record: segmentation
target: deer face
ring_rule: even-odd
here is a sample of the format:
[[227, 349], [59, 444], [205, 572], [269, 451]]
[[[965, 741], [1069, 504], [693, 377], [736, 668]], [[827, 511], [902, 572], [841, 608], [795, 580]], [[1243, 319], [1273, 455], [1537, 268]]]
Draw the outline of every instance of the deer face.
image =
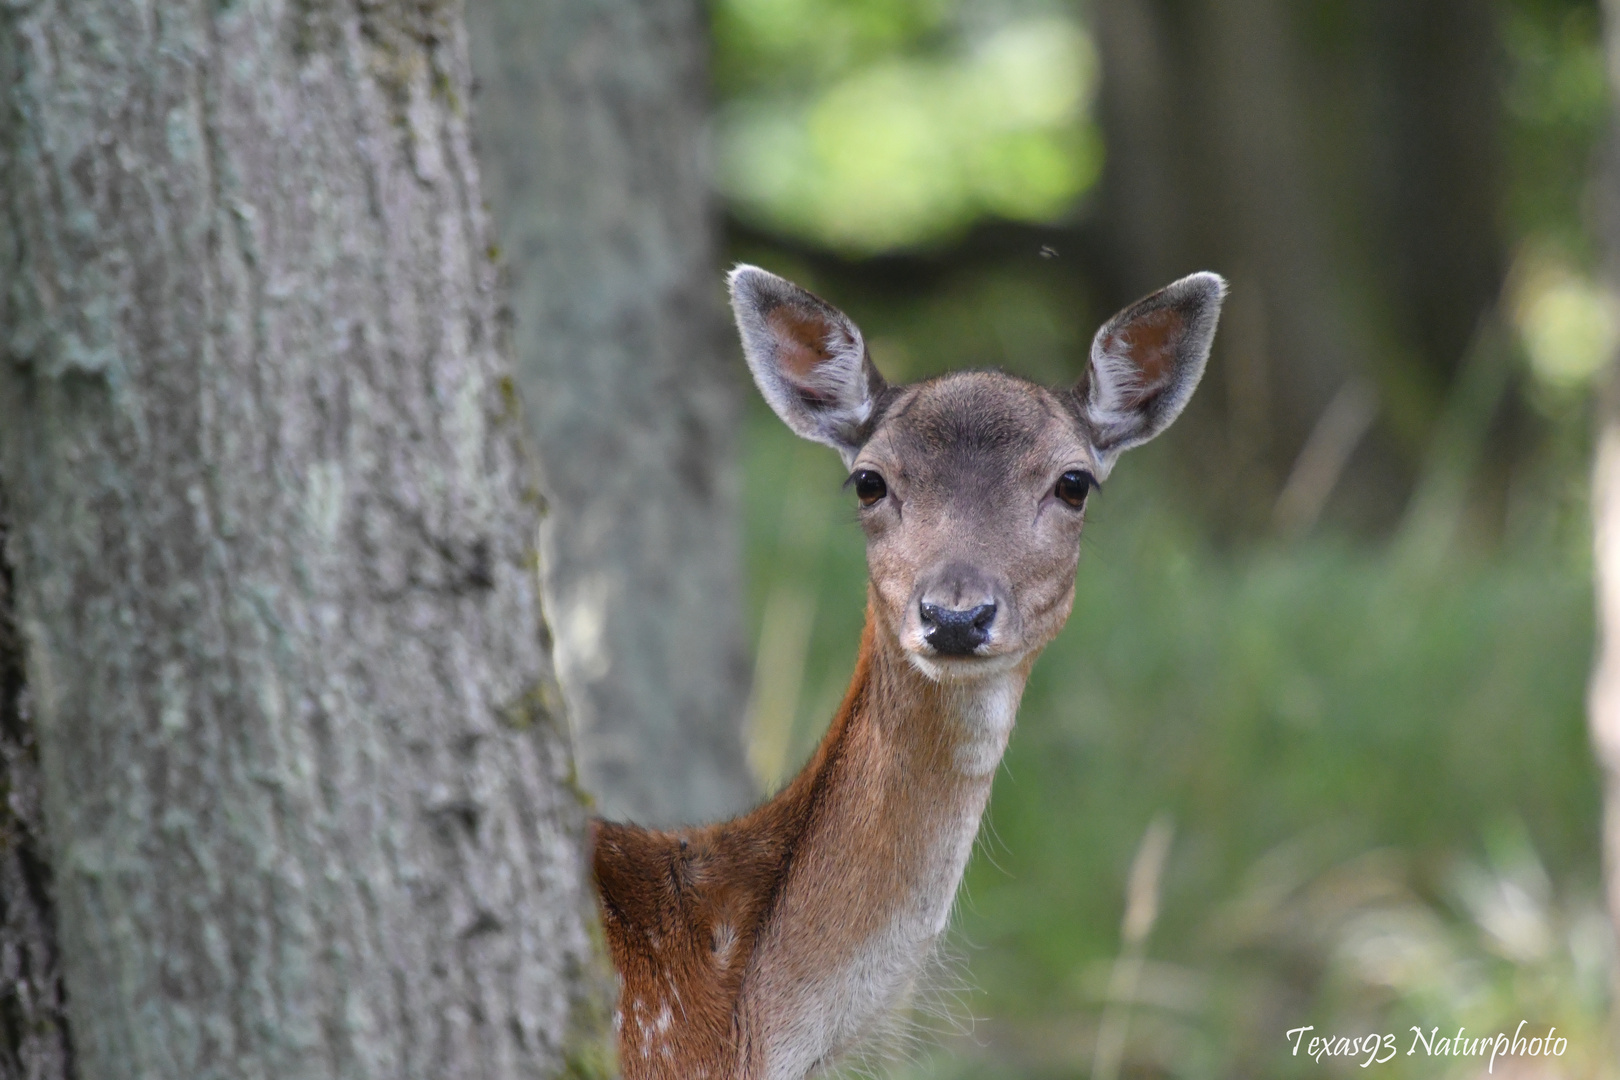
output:
[[1052, 392], [999, 373], [970, 371], [904, 388], [883, 411], [851, 464], [876, 604], [883, 625], [925, 672], [937, 676], [986, 670], [1015, 662], [1054, 637], [1069, 612], [1086, 495], [1100, 467], [1077, 418]]
[[957, 373], [908, 386], [890, 387], [875, 369], [854, 323], [817, 297], [755, 267], [739, 266], [730, 277], [733, 305], [750, 366], [763, 395], [792, 430], [837, 449], [850, 469], [865, 535], [875, 611], [884, 631], [926, 675], [936, 679], [971, 679], [1005, 670], [1031, 656], [1055, 636], [1070, 612], [1087, 492], [1108, 475], [1119, 453], [1158, 434], [1178, 415], [1202, 375], [1225, 286], [1215, 274], [1192, 275], [1127, 308], [1098, 330], [1086, 374], [1075, 387], [1048, 389], [993, 370]]

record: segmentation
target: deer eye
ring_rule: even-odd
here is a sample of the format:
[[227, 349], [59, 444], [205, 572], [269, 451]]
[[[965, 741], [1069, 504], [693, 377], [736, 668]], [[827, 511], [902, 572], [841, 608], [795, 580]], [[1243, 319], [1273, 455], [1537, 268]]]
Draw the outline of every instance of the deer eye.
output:
[[869, 507], [887, 495], [887, 485], [881, 475], [871, 470], [857, 470], [851, 478], [860, 504], [864, 507]]
[[1060, 475], [1053, 492], [1056, 497], [1068, 505], [1077, 509], [1083, 506], [1089, 490], [1097, 485], [1091, 473], [1079, 470], [1072, 470]]

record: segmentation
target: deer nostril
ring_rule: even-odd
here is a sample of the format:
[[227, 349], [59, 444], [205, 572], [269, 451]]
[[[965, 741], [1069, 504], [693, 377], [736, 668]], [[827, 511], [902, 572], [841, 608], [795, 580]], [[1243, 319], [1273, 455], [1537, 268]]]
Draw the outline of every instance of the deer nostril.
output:
[[969, 655], [990, 638], [989, 629], [997, 611], [994, 603], [979, 605], [970, 609], [952, 609], [925, 602], [920, 604], [919, 611], [925, 640], [937, 652], [947, 655]]

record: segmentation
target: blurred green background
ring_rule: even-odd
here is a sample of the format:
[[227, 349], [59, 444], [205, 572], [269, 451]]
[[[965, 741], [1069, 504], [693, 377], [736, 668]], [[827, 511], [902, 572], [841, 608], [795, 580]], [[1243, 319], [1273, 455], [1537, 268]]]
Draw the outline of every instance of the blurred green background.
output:
[[[1620, 321], [1596, 274], [1597, 171], [1610, 120], [1598, 7], [1578, 1], [1126, 0], [1084, 7], [1055, 0], [718, 0], [712, 10], [716, 159], [732, 254], [797, 279], [855, 317], [891, 381], [986, 364], [1055, 384], [1078, 378], [1092, 331], [1110, 311], [1183, 273], [1213, 268], [1234, 284], [1209, 372], [1188, 414], [1159, 442], [1127, 456], [1089, 511], [1074, 617], [1036, 668], [959, 908], [953, 949], [888, 1070], [929, 1077], [1287, 1077], [1360, 1072], [1361, 1058], [1318, 1063], [1291, 1054], [1287, 1030], [1313, 1024], [1316, 1034], [1396, 1033], [1401, 1054], [1371, 1071], [1397, 1078], [1484, 1075], [1485, 1063], [1407, 1056], [1411, 1025], [1476, 1034], [1553, 1024], [1570, 1042], [1537, 1076], [1619, 1076], [1611, 1021], [1615, 946], [1598, 897], [1599, 797], [1582, 714], [1593, 629], [1587, 493], [1595, 392]], [[793, 439], [756, 398], [746, 431], [747, 530], [757, 651], [750, 757], [768, 786], [795, 770], [823, 731], [850, 674], [865, 601], [862, 543], [835, 455]]]

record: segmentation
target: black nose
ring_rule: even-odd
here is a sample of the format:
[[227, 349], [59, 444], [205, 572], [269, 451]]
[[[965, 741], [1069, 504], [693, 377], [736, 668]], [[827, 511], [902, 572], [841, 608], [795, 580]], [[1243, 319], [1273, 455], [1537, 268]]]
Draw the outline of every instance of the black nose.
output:
[[996, 615], [996, 605], [992, 603], [983, 604], [971, 609], [951, 609], [925, 602], [919, 604], [924, 639], [939, 653], [946, 655], [969, 655], [988, 640], [990, 633], [989, 629]]

